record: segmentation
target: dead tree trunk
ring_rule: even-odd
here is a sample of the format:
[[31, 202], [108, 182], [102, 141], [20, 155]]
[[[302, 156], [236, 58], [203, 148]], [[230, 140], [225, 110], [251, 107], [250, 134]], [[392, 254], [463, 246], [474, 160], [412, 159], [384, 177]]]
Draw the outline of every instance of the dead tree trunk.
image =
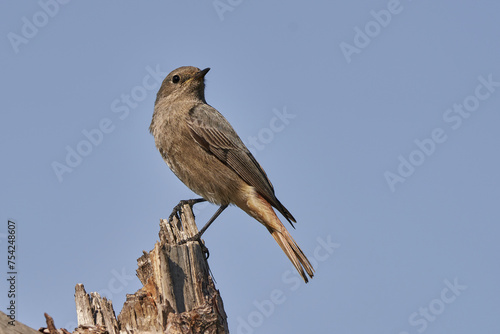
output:
[[122, 310], [116, 319], [111, 302], [95, 293], [88, 295], [82, 285], [78, 284], [75, 289], [75, 297], [79, 326], [74, 333], [141, 333], [163, 333], [182, 334], [189, 333], [224, 334], [229, 332], [222, 300], [209, 273], [209, 267], [200, 243], [191, 241], [180, 244], [180, 242], [198, 233], [191, 206], [187, 204], [182, 207], [180, 218], [175, 217], [170, 221], [160, 220], [160, 240], [149, 253], [145, 252], [138, 260], [137, 276], [144, 286], [134, 294], [128, 295]]

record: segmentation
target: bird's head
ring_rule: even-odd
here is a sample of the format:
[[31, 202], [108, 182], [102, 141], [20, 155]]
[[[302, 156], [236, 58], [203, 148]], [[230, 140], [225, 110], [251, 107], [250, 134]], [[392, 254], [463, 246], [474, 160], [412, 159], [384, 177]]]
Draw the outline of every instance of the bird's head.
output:
[[205, 102], [204, 93], [205, 86], [204, 79], [210, 68], [206, 68], [202, 70], [196, 67], [188, 66], [184, 66], [176, 69], [169, 73], [163, 81], [161, 86], [157, 94], [156, 103], [161, 99], [166, 98], [172, 99], [172, 101], [180, 98], [183, 99], [200, 99]]

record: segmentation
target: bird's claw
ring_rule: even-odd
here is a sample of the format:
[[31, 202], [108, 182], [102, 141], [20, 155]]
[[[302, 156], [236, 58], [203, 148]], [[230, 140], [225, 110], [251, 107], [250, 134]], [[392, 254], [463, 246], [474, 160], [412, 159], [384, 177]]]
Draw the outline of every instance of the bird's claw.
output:
[[201, 235], [202, 234], [198, 233], [193, 236], [180, 241], [178, 244], [179, 245], [187, 243], [187, 242], [196, 241], [198, 242], [201, 248], [203, 254], [205, 254], [205, 258], [206, 260], [208, 259], [210, 254], [208, 249], [205, 245], [203, 241], [201, 239]]
[[179, 220], [180, 220], [180, 212], [182, 211], [182, 207], [186, 204], [190, 205], [192, 207], [194, 204], [206, 201], [205, 199], [201, 198], [197, 199], [180, 200], [179, 202], [173, 209], [171, 214], [170, 215], [169, 214], [168, 221], [172, 221], [174, 216]]
[[[181, 220], [180, 215], [182, 211], [183, 206], [187, 204], [191, 207], [195, 204], [206, 201], [203, 197], [198, 199], [181, 200], [173, 209], [172, 212], [169, 216], [168, 221], [172, 222], [174, 215], [179, 221]], [[193, 236], [180, 241], [177, 244], [179, 245], [187, 243], [189, 241], [197, 241], [200, 245], [203, 254], [205, 254], [205, 259], [208, 259], [209, 255], [208, 248], [204, 244], [204, 243], [201, 239], [201, 234], [202, 236], [204, 229]]]

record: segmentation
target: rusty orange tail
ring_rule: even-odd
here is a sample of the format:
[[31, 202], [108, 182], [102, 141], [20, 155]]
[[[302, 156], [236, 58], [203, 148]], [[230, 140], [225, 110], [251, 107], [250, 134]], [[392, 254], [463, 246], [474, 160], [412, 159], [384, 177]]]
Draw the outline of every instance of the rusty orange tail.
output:
[[256, 192], [255, 188], [248, 185], [244, 185], [236, 197], [235, 204], [266, 227], [281, 248], [293, 264], [296, 269], [306, 283], [308, 282], [308, 275], [311, 279], [314, 274], [314, 270], [310, 262], [292, 237], [278, 217], [269, 202]]
[[281, 231], [269, 229], [270, 233], [287, 256], [290, 260], [298, 272], [306, 283], [308, 282], [308, 278], [305, 272], [312, 278], [314, 274], [314, 269], [305, 255], [290, 234], [283, 225]]

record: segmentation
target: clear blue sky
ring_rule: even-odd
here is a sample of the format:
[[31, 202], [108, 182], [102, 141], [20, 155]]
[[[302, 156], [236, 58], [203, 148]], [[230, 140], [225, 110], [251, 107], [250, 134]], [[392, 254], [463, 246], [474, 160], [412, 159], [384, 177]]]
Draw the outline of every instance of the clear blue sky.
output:
[[[74, 285], [80, 283], [111, 298], [118, 315], [127, 294], [141, 288], [135, 275], [136, 259], [158, 239], [158, 224], [178, 201], [195, 195], [172, 174], [161, 158], [148, 131], [159, 80], [174, 68], [185, 65], [213, 68], [207, 75], [207, 101], [226, 116], [268, 173], [278, 197], [299, 221], [292, 235], [316, 266], [316, 275], [309, 285], [299, 284], [292, 266], [266, 230], [236, 207], [228, 209], [203, 236], [211, 254], [209, 262], [223, 298], [232, 333], [494, 333], [500, 331], [499, 203], [500, 85], [500, 4], [496, 1], [399, 1], [312, 2], [286, 1], [260, 2], [239, 0], [118, 2], [43, 0], [39, 2], [3, 2], [0, 9], [2, 114], [1, 119], [0, 250], [2, 278], [7, 273], [7, 218], [17, 220], [18, 320], [36, 328], [44, 325], [44, 311], [53, 316], [58, 327], [75, 328]], [[215, 205], [199, 205], [197, 219], [200, 226], [216, 211]], [[4, 312], [8, 304], [6, 280], [0, 280], [0, 306]]]

